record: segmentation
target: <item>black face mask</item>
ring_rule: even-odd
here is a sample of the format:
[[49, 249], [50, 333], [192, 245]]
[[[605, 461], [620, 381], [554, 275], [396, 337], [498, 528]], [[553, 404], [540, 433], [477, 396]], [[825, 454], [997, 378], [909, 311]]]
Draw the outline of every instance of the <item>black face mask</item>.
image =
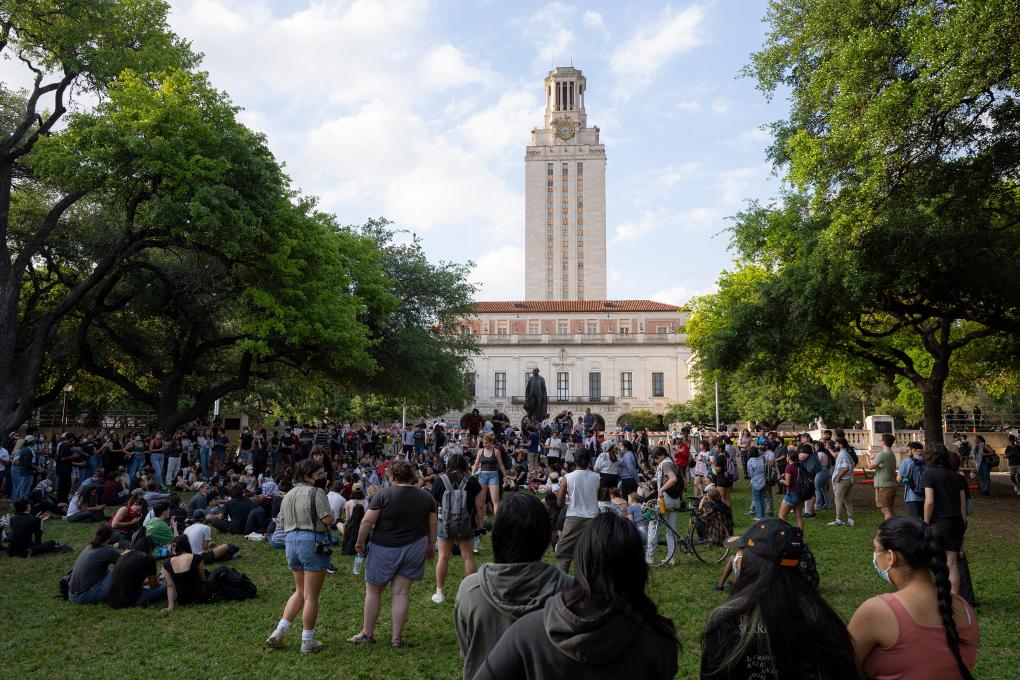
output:
[[325, 488], [327, 483], [327, 479], [324, 477], [317, 480], [315, 480], [314, 485], [317, 487], [321, 488]]

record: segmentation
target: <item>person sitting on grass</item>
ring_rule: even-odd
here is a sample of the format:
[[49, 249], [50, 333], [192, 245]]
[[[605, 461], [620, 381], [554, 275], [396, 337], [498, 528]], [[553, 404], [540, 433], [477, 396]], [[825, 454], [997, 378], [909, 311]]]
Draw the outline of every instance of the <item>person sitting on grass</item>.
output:
[[643, 545], [635, 526], [615, 513], [601, 513], [587, 523], [576, 543], [574, 554], [576, 577], [569, 591], [550, 595], [541, 609], [525, 614], [505, 631], [475, 674], [475, 680], [569, 678], [673, 678], [677, 672], [678, 643], [673, 623], [661, 615], [646, 591], [649, 570], [643, 558]]
[[120, 554], [109, 545], [114, 536], [114, 531], [107, 523], [97, 526], [92, 538], [76, 559], [68, 582], [68, 600], [76, 604], [91, 604], [105, 601], [111, 580], [108, 567], [118, 561]]
[[213, 593], [208, 585], [204, 564], [204, 560], [192, 554], [190, 540], [188, 536], [178, 536], [171, 544], [170, 555], [163, 563], [163, 574], [166, 585], [167, 607], [164, 611], [169, 612], [174, 610], [178, 604], [199, 604], [209, 602]]
[[[102, 488], [97, 484], [83, 484], [70, 496], [66, 514], [64, 518], [66, 522], [105, 522], [107, 518], [104, 513], [105, 505], [99, 502], [99, 494]], [[97, 475], [102, 471], [98, 468]]]
[[192, 523], [184, 530], [183, 535], [189, 538], [192, 554], [200, 556], [206, 564], [210, 564], [217, 560], [230, 559], [238, 554], [240, 547], [227, 543], [212, 546], [212, 531], [206, 522], [206, 514], [204, 510], [195, 510], [192, 515]]
[[49, 513], [32, 514], [32, 507], [27, 499], [23, 498], [15, 502], [14, 506], [16, 514], [10, 518], [10, 540], [8, 546], [8, 555], [12, 557], [21, 557], [25, 558], [61, 550], [62, 546], [52, 540], [42, 541], [42, 528], [44, 523], [50, 519]]
[[152, 544], [151, 539], [145, 538], [137, 542], [119, 557], [111, 572], [106, 602], [113, 608], [143, 607], [158, 601], [165, 597], [166, 586], [159, 583], [157, 577], [157, 565], [151, 550]]
[[210, 518], [210, 524], [221, 532], [244, 535], [248, 517], [254, 508], [254, 503], [244, 495], [244, 487], [238, 483], [234, 483], [230, 490], [230, 500], [223, 505], [219, 517]]
[[147, 504], [141, 496], [136, 494], [129, 497], [126, 503], [118, 509], [110, 520], [109, 525], [113, 530], [114, 541], [126, 548], [130, 543], [131, 535], [141, 526], [142, 520], [148, 509]]
[[174, 534], [168, 523], [169, 513], [169, 503], [159, 503], [153, 507], [153, 517], [143, 523], [147, 537], [152, 540], [154, 547], [159, 547], [168, 545], [175, 539]]
[[829, 680], [858, 680], [861, 676], [854, 654], [853, 643], [842, 620], [799, 569], [804, 552], [803, 533], [781, 520], [769, 518], [755, 521], [741, 536], [731, 538], [727, 545], [738, 550], [732, 563], [735, 580], [730, 596], [710, 614], [701, 642], [702, 651], [700, 677], [704, 680], [726, 680], [749, 677], [751, 668], [763, 678], [825, 678]]
[[494, 520], [492, 532], [493, 563], [483, 564], [477, 573], [468, 575], [461, 581], [456, 599], [454, 615], [461, 656], [464, 662], [464, 679], [470, 680], [506, 630], [520, 617], [542, 608], [546, 600], [554, 594], [568, 590], [574, 579], [542, 559], [550, 544], [550, 520], [545, 507], [536, 497], [528, 494], [514, 494], [505, 498]]

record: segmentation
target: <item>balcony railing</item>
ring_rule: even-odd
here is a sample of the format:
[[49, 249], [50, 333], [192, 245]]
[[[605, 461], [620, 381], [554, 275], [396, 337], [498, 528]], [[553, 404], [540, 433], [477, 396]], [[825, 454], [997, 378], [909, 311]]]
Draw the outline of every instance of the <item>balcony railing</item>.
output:
[[674, 344], [679, 345], [686, 344], [686, 335], [677, 333], [587, 333], [565, 334], [555, 333], [553, 334], [481, 334], [474, 336], [481, 345], [532, 344], [594, 344], [598, 345], [613, 344]]
[[[614, 404], [616, 400], [616, 396], [606, 395], [559, 395], [553, 394], [548, 397], [549, 404]], [[526, 400], [525, 396], [512, 396], [511, 401], [512, 405], [524, 405]]]

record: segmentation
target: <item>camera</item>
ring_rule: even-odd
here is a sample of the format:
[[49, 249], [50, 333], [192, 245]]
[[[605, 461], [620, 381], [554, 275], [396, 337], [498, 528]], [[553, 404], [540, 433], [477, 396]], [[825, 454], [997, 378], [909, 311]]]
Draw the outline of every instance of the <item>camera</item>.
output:
[[314, 553], [321, 555], [331, 555], [332, 549], [328, 541], [316, 541], [314, 545]]

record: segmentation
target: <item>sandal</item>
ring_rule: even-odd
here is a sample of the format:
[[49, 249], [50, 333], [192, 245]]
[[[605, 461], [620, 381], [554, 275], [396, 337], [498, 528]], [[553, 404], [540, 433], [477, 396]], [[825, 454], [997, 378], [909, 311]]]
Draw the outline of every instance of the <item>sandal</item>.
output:
[[368, 635], [363, 631], [362, 631], [352, 637], [347, 639], [348, 643], [357, 645], [369, 643], [370, 644], [374, 644], [376, 641], [374, 637]]
[[395, 648], [401, 648], [410, 646], [410, 645], [405, 638], [401, 637], [397, 640], [391, 642], [391, 646]]

